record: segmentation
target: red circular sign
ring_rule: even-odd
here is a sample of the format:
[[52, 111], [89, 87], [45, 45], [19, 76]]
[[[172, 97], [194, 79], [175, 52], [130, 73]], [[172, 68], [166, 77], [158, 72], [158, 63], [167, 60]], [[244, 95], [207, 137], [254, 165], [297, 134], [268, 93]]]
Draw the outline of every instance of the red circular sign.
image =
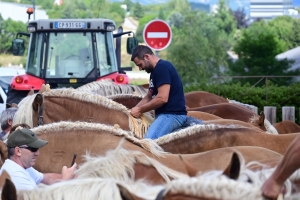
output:
[[151, 21], [147, 24], [146, 25], [143, 31], [143, 37], [146, 44], [151, 48], [157, 51], [163, 50], [164, 49], [168, 47], [171, 42], [172, 38], [172, 33], [171, 29], [168, 24], [164, 21], [156, 19]]

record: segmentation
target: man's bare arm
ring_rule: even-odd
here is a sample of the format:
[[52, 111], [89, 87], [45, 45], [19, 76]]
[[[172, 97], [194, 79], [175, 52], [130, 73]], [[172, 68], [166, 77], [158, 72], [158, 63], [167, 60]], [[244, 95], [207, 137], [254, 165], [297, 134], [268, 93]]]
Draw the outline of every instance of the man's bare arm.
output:
[[65, 166], [62, 168], [62, 172], [61, 174], [55, 173], [44, 173], [43, 176], [44, 176], [42, 182], [43, 183], [49, 185], [62, 180], [68, 180], [74, 178], [74, 173], [76, 169], [77, 165], [75, 162], [74, 165], [72, 167], [68, 168]]
[[147, 103], [150, 101], [151, 101], [152, 97], [152, 95], [148, 90], [148, 92], [144, 98], [135, 106], [138, 107]]
[[273, 173], [266, 181], [263, 185], [262, 187], [262, 191], [265, 196], [270, 198], [274, 198], [275, 199], [280, 194], [283, 184], [296, 170], [300, 168], [300, 135], [294, 139], [288, 147], [284, 155], [283, 159], [282, 159]]
[[158, 94], [152, 100], [147, 103], [143, 105], [139, 106], [140, 107], [140, 111], [143, 113], [153, 110], [154, 110], [160, 107], [166, 103], [168, 102], [169, 95], [170, 89], [170, 84], [163, 84], [165, 85], [161, 85], [158, 89]]

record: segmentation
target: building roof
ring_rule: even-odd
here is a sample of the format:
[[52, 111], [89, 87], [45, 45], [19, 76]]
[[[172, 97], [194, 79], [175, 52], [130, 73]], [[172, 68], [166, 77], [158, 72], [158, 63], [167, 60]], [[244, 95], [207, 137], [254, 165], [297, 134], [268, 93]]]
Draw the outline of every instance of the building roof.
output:
[[293, 49], [287, 51], [277, 55], [276, 58], [280, 60], [281, 59], [285, 59], [285, 58], [289, 60], [294, 60], [295, 62], [292, 66], [290, 70], [292, 70], [299, 69], [300, 67], [300, 46], [298, 47], [297, 47]]

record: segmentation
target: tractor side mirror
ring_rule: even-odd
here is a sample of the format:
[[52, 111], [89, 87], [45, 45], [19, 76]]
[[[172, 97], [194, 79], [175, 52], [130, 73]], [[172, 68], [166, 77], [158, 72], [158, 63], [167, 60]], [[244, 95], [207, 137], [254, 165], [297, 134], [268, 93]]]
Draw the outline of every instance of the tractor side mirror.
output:
[[127, 39], [127, 52], [128, 54], [132, 54], [134, 50], [138, 45], [138, 39], [135, 37], [130, 37], [128, 38]]
[[12, 51], [13, 55], [18, 56], [23, 56], [25, 51], [25, 47], [24, 40], [21, 38], [16, 38], [12, 40]]

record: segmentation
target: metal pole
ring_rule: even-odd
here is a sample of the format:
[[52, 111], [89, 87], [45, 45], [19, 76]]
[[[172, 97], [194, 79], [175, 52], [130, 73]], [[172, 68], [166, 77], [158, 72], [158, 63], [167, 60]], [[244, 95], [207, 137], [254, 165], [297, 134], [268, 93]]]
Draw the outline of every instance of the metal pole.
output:
[[159, 57], [159, 51], [156, 51], [156, 56]]
[[268, 77], [266, 77], [266, 104], [268, 101]]
[[34, 11], [33, 15], [34, 14], [33, 18], [35, 21], [35, 0], [32, 0], [33, 4], [33, 13]]

